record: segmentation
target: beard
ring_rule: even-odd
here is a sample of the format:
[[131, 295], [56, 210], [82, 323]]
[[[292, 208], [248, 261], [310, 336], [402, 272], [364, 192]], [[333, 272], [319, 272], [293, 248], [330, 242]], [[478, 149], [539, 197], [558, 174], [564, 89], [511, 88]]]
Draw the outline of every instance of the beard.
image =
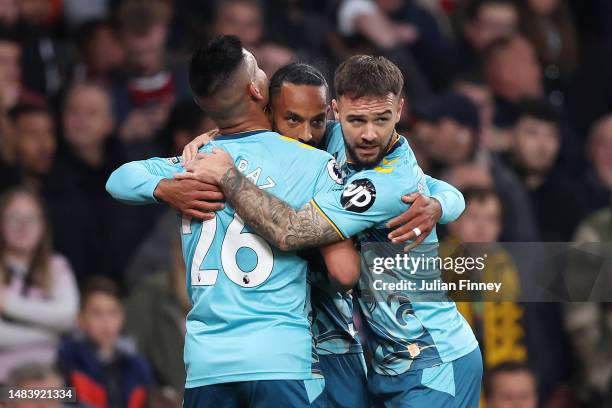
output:
[[[372, 167], [379, 163], [383, 158], [386, 154], [391, 144], [395, 139], [394, 136], [395, 132], [393, 132], [389, 138], [385, 146], [378, 145], [379, 150], [377, 154], [373, 156], [364, 157], [360, 156], [356, 149], [356, 147], [350, 144], [345, 141], [345, 144], [348, 155], [355, 164], [360, 167]], [[358, 147], [362, 147], [377, 146], [373, 145], [364, 144]]]

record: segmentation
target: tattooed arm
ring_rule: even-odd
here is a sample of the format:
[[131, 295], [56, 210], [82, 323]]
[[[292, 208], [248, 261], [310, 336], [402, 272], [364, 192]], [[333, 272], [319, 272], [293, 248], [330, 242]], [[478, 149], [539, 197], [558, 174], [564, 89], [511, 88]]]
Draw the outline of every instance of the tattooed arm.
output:
[[315, 207], [312, 201], [300, 209], [295, 209], [283, 201], [259, 188], [245, 177], [233, 164], [231, 156], [222, 150], [214, 149], [212, 153], [208, 155], [199, 154], [191, 163], [186, 166], [187, 172], [175, 175], [179, 178], [193, 178], [218, 185], [224, 193], [225, 197], [247, 225], [251, 227], [260, 235], [275, 246], [284, 251], [290, 251], [310, 247], [315, 247], [339, 241], [344, 239]]
[[295, 209], [283, 201], [259, 188], [245, 177], [237, 168], [232, 165], [219, 181], [219, 186], [225, 194], [227, 199], [245, 222], [263, 237], [281, 250], [288, 251], [309, 247], [314, 247], [338, 241], [343, 239], [310, 202], [300, 209]]

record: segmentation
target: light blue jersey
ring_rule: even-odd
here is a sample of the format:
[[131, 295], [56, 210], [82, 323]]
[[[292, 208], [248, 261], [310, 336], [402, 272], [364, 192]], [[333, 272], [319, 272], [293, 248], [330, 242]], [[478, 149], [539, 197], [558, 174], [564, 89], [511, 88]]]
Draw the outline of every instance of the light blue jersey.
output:
[[[353, 309], [352, 296], [347, 293], [342, 294], [335, 291], [329, 282], [326, 269], [317, 251], [313, 256], [309, 264], [311, 272], [309, 278], [312, 286], [311, 293], [311, 301], [313, 312], [313, 332], [317, 353], [321, 355], [334, 354], [363, 353], [353, 322]], [[464, 201], [461, 193], [449, 184], [426, 175], [426, 182], [430, 195], [438, 200], [443, 208], [443, 213], [439, 223], [453, 222], [464, 210]], [[339, 122], [330, 121], [327, 125], [325, 135], [320, 147], [332, 155], [341, 166], [346, 163], [345, 145], [341, 126]], [[410, 187], [410, 181], [405, 181], [406, 188]]]
[[[410, 294], [395, 293], [391, 298], [380, 301], [358, 299], [373, 336], [374, 370], [380, 374], [397, 375], [412, 369], [420, 369], [455, 360], [475, 350], [478, 345], [470, 327], [457, 310], [455, 304], [443, 293], [439, 293], [438, 301], [426, 302], [411, 301]], [[356, 169], [350, 165], [346, 166], [348, 175], [343, 192], [322, 193], [316, 196], [313, 202], [341, 236], [347, 238], [358, 234], [360, 242], [386, 242], [389, 231], [385, 225], [389, 220], [402, 213], [409, 207], [401, 201], [401, 195], [416, 191], [429, 195], [427, 178], [418, 165], [414, 154], [403, 137], [395, 135], [396, 139], [389, 151], [377, 167], [369, 169]], [[437, 237], [434, 229], [425, 240], [425, 244], [412, 251], [410, 256], [420, 256], [421, 248], [426, 248], [427, 256], [437, 256]], [[372, 276], [362, 272], [360, 287], [369, 287]], [[407, 279], [412, 278], [407, 270], [391, 270], [397, 277]], [[439, 277], [440, 272], [436, 269], [433, 273]], [[362, 259], [367, 259], [367, 254], [362, 253]], [[423, 273], [431, 274], [429, 270]]]
[[[216, 213], [215, 219], [204, 222], [184, 219], [181, 227], [183, 250], [187, 271], [187, 284], [193, 307], [187, 318], [187, 329], [184, 355], [187, 371], [187, 388], [227, 382], [265, 380], [312, 379], [311, 337], [306, 298], [307, 262], [293, 252], [279, 251], [249, 229], [230, 206], [226, 205], [225, 209]], [[232, 154], [237, 168], [258, 186], [281, 198], [296, 208], [301, 207], [316, 195], [342, 188], [335, 172], [333, 158], [324, 152], [269, 131], [253, 131], [229, 136], [221, 136], [199, 150], [208, 151], [217, 145]], [[126, 202], [152, 202], [155, 187], [161, 178], [169, 178], [183, 169], [179, 159], [161, 159], [157, 158], [122, 166], [111, 177], [106, 187], [114, 196]]]

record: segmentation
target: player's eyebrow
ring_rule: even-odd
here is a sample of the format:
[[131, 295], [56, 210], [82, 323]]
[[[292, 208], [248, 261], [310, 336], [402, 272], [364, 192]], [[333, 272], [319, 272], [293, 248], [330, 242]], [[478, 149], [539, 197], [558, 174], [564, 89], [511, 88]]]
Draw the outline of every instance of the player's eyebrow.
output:
[[373, 116], [383, 116], [392, 114], [392, 111], [389, 109], [386, 110], [382, 112], [377, 112], [373, 113]]
[[317, 120], [327, 117], [326, 116], [326, 112], [321, 112], [321, 113], [317, 115], [312, 119]]
[[364, 120], [366, 119], [366, 115], [362, 114], [351, 114], [347, 116], [347, 120], [351, 120], [355, 119]]
[[292, 117], [298, 120], [304, 120], [304, 119], [301, 115], [289, 110], [288, 110], [286, 111], [285, 111], [284, 115], [287, 119], [287, 117]]

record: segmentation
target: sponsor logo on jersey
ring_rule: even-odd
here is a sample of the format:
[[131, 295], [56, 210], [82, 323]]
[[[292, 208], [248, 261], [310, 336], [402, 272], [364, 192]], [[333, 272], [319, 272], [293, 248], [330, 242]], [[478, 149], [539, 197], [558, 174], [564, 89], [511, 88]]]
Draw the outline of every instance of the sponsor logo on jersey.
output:
[[362, 213], [371, 208], [375, 201], [376, 197], [376, 190], [374, 185], [371, 180], [363, 178], [365, 179], [358, 179], [351, 182], [344, 190], [341, 197], [341, 203], [344, 209], [354, 212]]

